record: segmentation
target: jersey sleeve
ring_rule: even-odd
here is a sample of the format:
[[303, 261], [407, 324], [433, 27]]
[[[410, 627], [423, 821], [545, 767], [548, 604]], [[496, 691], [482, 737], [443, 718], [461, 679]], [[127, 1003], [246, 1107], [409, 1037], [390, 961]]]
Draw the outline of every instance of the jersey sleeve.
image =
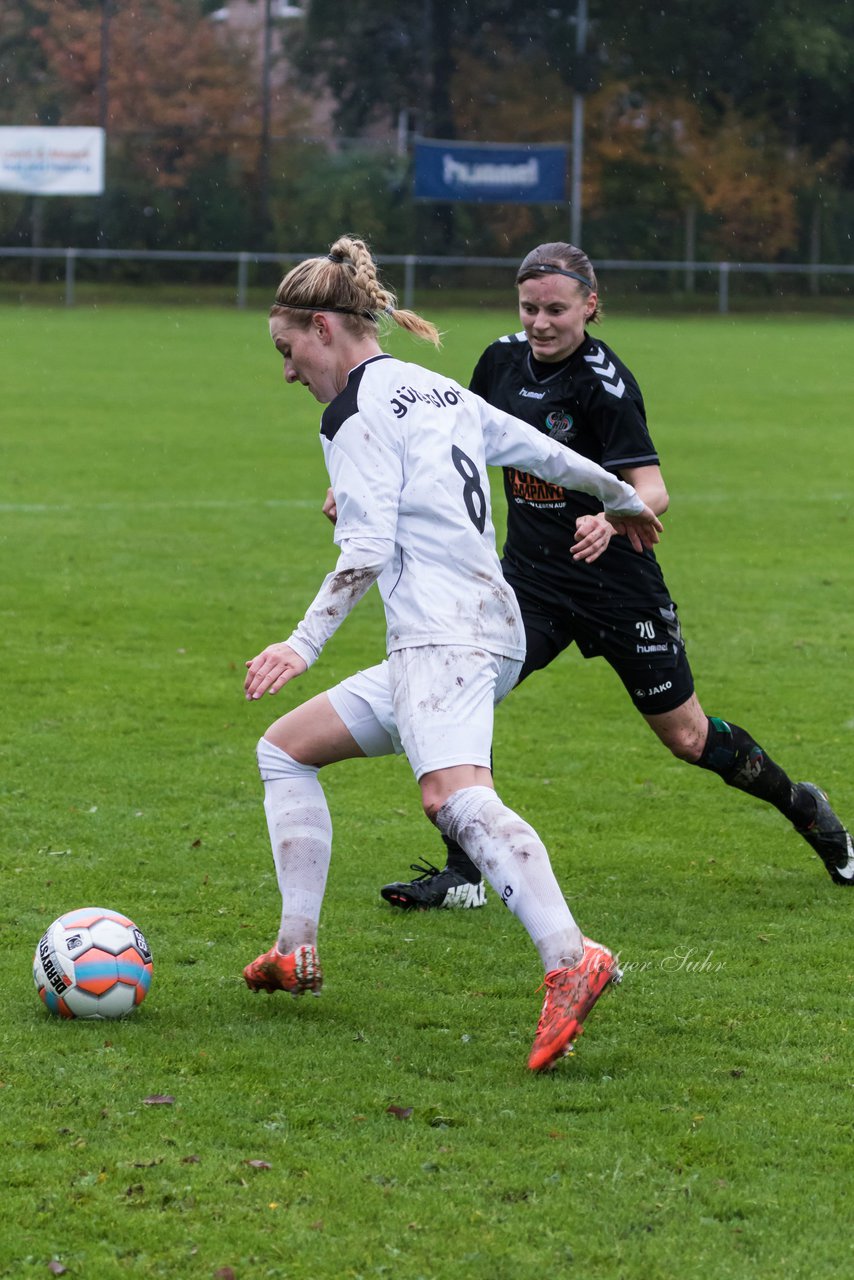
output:
[[491, 356], [492, 348], [488, 347], [482, 354], [472, 374], [469, 385], [469, 390], [487, 400], [491, 381], [492, 358]]
[[616, 359], [613, 353], [599, 345], [584, 357], [592, 377], [588, 384], [589, 390], [584, 407], [588, 427], [600, 441], [602, 462], [610, 470], [659, 464], [659, 458], [649, 432], [642, 393], [630, 371]]
[[607, 512], [626, 515], [640, 514], [644, 507], [643, 502], [632, 487], [596, 463], [545, 435], [521, 420], [494, 407], [480, 397], [475, 395], [483, 429], [487, 462], [492, 465], [519, 467], [541, 479], [574, 490], [591, 494], [599, 499]]
[[336, 499], [337, 511], [334, 540], [340, 551], [334, 571], [327, 575], [303, 619], [286, 642], [309, 666], [313, 663], [328, 640], [382, 572], [395, 553], [395, 534], [402, 482], [402, 460], [381, 433], [369, 426], [366, 418], [359, 414], [349, 419], [330, 441], [323, 440], [328, 473]]

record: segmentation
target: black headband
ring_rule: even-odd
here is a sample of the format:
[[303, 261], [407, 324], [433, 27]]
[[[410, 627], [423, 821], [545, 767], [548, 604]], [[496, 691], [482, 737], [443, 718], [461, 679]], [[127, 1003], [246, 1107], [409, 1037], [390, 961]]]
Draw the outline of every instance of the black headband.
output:
[[272, 306], [323, 312], [332, 312], [355, 315], [377, 322], [377, 315], [373, 311], [337, 306], [329, 306], [309, 304], [299, 304], [291, 302], [286, 302], [274, 299]]
[[586, 278], [580, 274], [560, 267], [555, 265], [546, 263], [533, 265], [525, 268], [520, 273], [519, 284], [532, 273], [547, 274], [558, 274], [575, 280], [583, 284], [589, 289], [594, 290], [595, 286]]
[[[326, 311], [356, 315], [377, 322], [377, 316], [373, 311], [337, 306], [318, 306], [307, 304], [299, 304], [288, 302], [281, 302], [275, 298], [273, 305], [281, 307], [289, 307], [314, 311]], [[346, 260], [343, 255], [330, 252], [327, 256], [328, 260], [335, 264], [343, 264]]]

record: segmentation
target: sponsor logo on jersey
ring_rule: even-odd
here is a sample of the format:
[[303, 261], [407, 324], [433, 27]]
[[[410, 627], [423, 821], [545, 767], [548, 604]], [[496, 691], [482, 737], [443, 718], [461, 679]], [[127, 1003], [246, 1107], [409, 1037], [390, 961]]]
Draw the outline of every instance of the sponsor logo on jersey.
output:
[[511, 468], [506, 468], [505, 473], [508, 479], [511, 495], [514, 502], [546, 507], [564, 507], [566, 503], [566, 494], [562, 487], [550, 484], [530, 474]]
[[406, 386], [396, 389], [395, 395], [390, 402], [394, 413], [397, 418], [405, 417], [409, 407], [420, 401], [438, 408], [455, 406], [463, 399], [461, 394], [455, 387], [448, 387], [443, 390], [435, 388], [428, 392], [424, 392], [410, 386]]
[[609, 360], [603, 349], [600, 346], [594, 354], [584, 356], [584, 360], [591, 365], [592, 369], [599, 377], [605, 390], [616, 398], [620, 398], [624, 395], [625, 386], [624, 381], [618, 376], [614, 363]]
[[669, 651], [669, 646], [666, 642], [662, 644], [656, 644], [644, 645], [640, 644], [636, 645], [636, 652], [640, 654], [655, 653], [663, 653]]
[[529, 390], [526, 388], [522, 388], [519, 392], [520, 397], [527, 398], [531, 398], [539, 400], [544, 398], [546, 392]]

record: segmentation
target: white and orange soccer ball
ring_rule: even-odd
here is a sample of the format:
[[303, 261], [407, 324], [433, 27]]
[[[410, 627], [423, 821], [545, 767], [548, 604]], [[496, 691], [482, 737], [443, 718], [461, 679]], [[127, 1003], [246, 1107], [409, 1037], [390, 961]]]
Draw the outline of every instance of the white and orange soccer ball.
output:
[[129, 918], [119, 912], [98, 907], [88, 907], [66, 913], [51, 924], [38, 943], [33, 960], [34, 981], [40, 997], [51, 1014], [68, 1019], [116, 1019], [131, 1013], [145, 998], [152, 978], [152, 957], [145, 936]]

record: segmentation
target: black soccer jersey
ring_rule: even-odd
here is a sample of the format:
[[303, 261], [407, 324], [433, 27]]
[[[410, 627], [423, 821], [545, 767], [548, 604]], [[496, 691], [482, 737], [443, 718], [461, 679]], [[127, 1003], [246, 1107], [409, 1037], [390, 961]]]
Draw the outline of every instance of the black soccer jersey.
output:
[[[580, 347], [557, 367], [534, 361], [524, 332], [501, 338], [486, 349], [475, 368], [470, 385], [476, 393], [613, 472], [644, 465], [658, 465], [659, 460], [647, 427], [643, 399], [635, 378], [609, 347], [586, 334]], [[670, 601], [659, 567], [651, 551], [636, 552], [625, 537], [613, 536], [606, 551], [593, 564], [574, 562], [571, 556], [577, 517], [602, 511], [601, 503], [585, 494], [550, 485], [514, 468], [503, 469], [508, 509], [507, 538], [504, 549], [505, 564], [514, 579], [530, 579], [540, 601], [566, 607], [575, 599], [584, 609], [656, 601]]]

